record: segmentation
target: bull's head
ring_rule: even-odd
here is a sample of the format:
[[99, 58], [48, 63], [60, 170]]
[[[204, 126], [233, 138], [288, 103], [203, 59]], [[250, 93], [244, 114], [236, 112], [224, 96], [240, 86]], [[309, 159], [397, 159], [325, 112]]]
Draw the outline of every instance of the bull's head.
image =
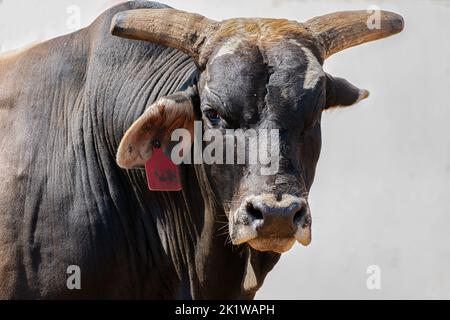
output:
[[[143, 40], [175, 48], [191, 56], [198, 66], [199, 74], [195, 100], [182, 93], [160, 99], [134, 123], [121, 142], [117, 157], [118, 164], [124, 168], [142, 167], [151, 155], [150, 141], [155, 137], [169, 137], [172, 129], [184, 127], [192, 132], [196, 113], [202, 117], [203, 129], [215, 128], [223, 132], [228, 128], [279, 129], [280, 153], [278, 172], [263, 176], [257, 165], [209, 165], [206, 170], [218, 203], [227, 214], [231, 239], [234, 244], [247, 243], [256, 250], [282, 252], [290, 249], [296, 240], [307, 246], [311, 240], [311, 217], [307, 195], [312, 184], [321, 147], [321, 113], [326, 109], [352, 105], [369, 96], [368, 91], [357, 88], [343, 79], [333, 77], [323, 71], [323, 61], [333, 54], [350, 47], [398, 33], [403, 29], [403, 20], [399, 15], [388, 12], [380, 12], [380, 28], [370, 29], [367, 24], [370, 15], [365, 11], [340, 12], [314, 18], [304, 23], [279, 19], [234, 19], [216, 22], [199, 15], [171, 9], [143, 9], [123, 12], [116, 15], [112, 25], [112, 34], [122, 37]], [[198, 106], [191, 101], [200, 101]], [[163, 139], [163, 144], [167, 145], [167, 139]]]

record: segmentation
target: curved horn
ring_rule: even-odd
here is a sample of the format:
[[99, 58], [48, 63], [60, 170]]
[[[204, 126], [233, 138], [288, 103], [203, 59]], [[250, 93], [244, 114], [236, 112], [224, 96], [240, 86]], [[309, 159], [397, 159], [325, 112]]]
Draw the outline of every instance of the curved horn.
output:
[[173, 9], [139, 9], [120, 12], [113, 19], [111, 27], [111, 34], [125, 38], [143, 40], [163, 45], [177, 49], [189, 55], [196, 61], [200, 61], [203, 46], [218, 27], [219, 23], [200, 15]]
[[[391, 12], [383, 11], [376, 11], [373, 13], [365, 11], [343, 11], [321, 16], [308, 20], [305, 24], [319, 40], [324, 48], [324, 60], [334, 54], [347, 48], [393, 35], [402, 31], [404, 26], [403, 18], [399, 15]], [[375, 22], [373, 26], [371, 22]], [[375, 24], [379, 22], [378, 26]]]

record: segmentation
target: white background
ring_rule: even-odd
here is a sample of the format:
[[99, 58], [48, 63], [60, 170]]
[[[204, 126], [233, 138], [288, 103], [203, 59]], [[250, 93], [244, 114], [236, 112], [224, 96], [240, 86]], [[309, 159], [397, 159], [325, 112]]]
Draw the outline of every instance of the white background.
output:
[[[323, 148], [310, 198], [313, 216], [313, 243], [307, 248], [298, 245], [285, 255], [269, 276], [256, 298], [266, 299], [355, 298], [365, 299], [392, 298], [450, 298], [450, 108], [448, 95], [450, 90], [450, 1], [381, 1], [233, 0], [168, 0], [164, 2], [177, 8], [200, 13], [217, 20], [240, 16], [281, 17], [303, 21], [314, 16], [340, 10], [367, 9], [371, 4], [402, 14], [405, 19], [405, 31], [394, 37], [347, 50], [327, 60], [324, 67], [327, 72], [344, 77], [372, 93], [369, 99], [352, 108], [330, 112], [323, 116]], [[81, 26], [87, 25], [101, 12], [116, 1], [68, 0], [0, 0], [0, 52], [69, 32], [72, 26], [66, 8], [74, 4], [80, 7]], [[366, 268], [373, 264], [380, 266], [382, 273], [381, 290], [368, 290], [366, 286]]]

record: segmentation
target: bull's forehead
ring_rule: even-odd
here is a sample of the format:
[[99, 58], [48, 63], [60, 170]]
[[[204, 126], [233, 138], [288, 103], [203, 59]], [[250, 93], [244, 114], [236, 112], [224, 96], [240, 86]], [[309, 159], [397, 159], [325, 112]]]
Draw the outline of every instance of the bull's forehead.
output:
[[[248, 22], [233, 23], [233, 28], [230, 27], [222, 31], [223, 38], [217, 44], [209, 60], [206, 70], [205, 90], [213, 99], [217, 98], [216, 104], [220, 104], [229, 115], [234, 117], [241, 116], [240, 122], [250, 122], [257, 119], [262, 114], [278, 119], [283, 123], [295, 113], [301, 113], [312, 107], [318, 92], [322, 91], [322, 86], [325, 75], [309, 37], [304, 37], [298, 33], [298, 23], [294, 33], [293, 28], [289, 28], [291, 22], [284, 20], [264, 20], [266, 23], [255, 23], [253, 19]], [[232, 28], [235, 32], [231, 33]]]
[[297, 22], [284, 19], [269, 19], [247, 18], [237, 18], [228, 20], [222, 22], [220, 28], [215, 34], [211, 42], [212, 46], [225, 40], [226, 41], [237, 36], [243, 38], [260, 46], [269, 46], [273, 44], [289, 38], [303, 39], [308, 42], [316, 44], [317, 40], [304, 25]]

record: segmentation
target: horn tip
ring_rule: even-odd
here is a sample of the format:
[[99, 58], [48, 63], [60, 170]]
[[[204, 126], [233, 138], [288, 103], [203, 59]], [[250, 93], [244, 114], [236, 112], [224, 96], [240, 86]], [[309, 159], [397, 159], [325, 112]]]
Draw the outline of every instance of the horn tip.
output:
[[387, 11], [384, 12], [384, 13], [387, 19], [386, 19], [389, 23], [389, 27], [393, 34], [400, 33], [404, 28], [404, 18], [400, 15], [396, 13]]
[[125, 23], [126, 13], [122, 12], [120, 12], [115, 15], [114, 16], [111, 23], [110, 32], [113, 35], [119, 35], [125, 32]]

